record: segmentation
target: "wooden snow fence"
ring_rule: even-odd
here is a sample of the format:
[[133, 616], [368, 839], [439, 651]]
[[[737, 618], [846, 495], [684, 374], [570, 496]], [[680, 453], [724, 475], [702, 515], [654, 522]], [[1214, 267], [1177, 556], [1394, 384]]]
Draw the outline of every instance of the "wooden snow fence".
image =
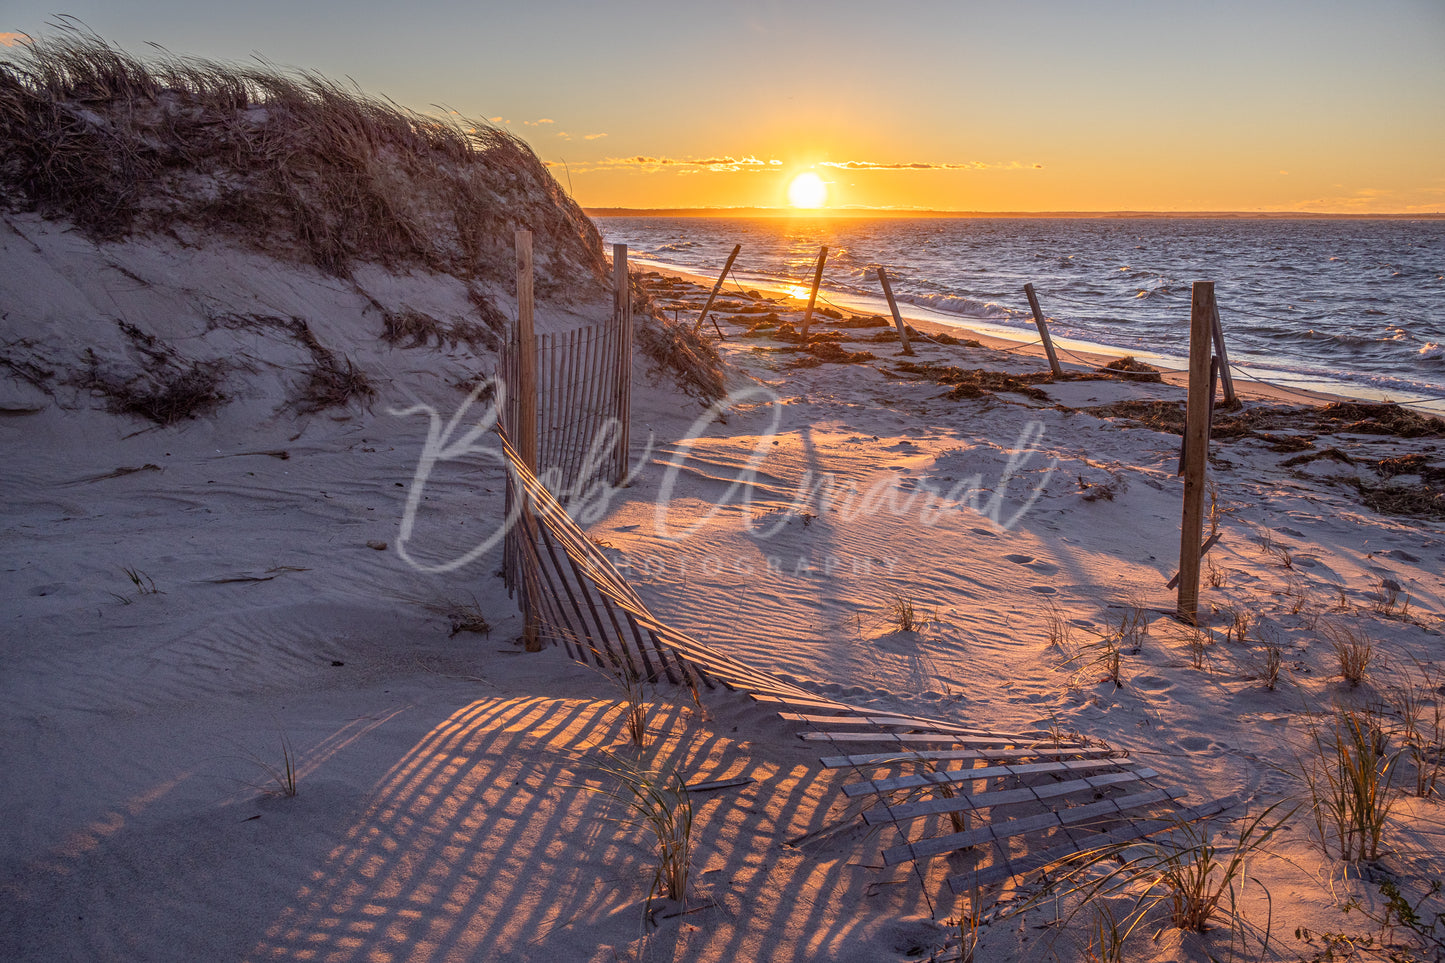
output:
[[[591, 482], [614, 474], [617, 468], [614, 442], [618, 423], [625, 413], [619, 402], [624, 334], [615, 323], [599, 323], [557, 333], [536, 335], [536, 405], [537, 469], [564, 503], [586, 492]], [[519, 363], [519, 345], [515, 341], [504, 344], [497, 360], [497, 379], [509, 388], [501, 416], [502, 424], [515, 439], [521, 414]]]
[[960, 895], [1050, 866], [1079, 853], [1128, 842], [1234, 807], [1236, 799], [1224, 799], [1179, 810], [1182, 793], [1156, 785], [1159, 774], [1106, 745], [1047, 731], [999, 732], [930, 718], [861, 708], [806, 690], [718, 651], [659, 620], [554, 497], [523, 464], [503, 431], [502, 442], [512, 480], [531, 507], [515, 519], [516, 552], [525, 592], [537, 601], [543, 637], [563, 645], [576, 660], [654, 681], [665, 677], [676, 684], [741, 691], [803, 729], [799, 737], [841, 753], [821, 757], [822, 768], [849, 770], [857, 779], [843, 785], [844, 796], [863, 801], [862, 821], [869, 826], [891, 826], [900, 842], [884, 844], [882, 857], [887, 866], [955, 854], [965, 870], [947, 877], [951, 890]]

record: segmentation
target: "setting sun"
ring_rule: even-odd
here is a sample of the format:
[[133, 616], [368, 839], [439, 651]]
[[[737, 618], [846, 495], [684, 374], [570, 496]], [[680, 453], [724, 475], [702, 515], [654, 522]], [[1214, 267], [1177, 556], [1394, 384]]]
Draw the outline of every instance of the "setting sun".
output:
[[788, 193], [789, 202], [794, 208], [815, 209], [823, 207], [827, 199], [827, 187], [821, 178], [814, 172], [804, 172], [795, 176], [789, 184]]

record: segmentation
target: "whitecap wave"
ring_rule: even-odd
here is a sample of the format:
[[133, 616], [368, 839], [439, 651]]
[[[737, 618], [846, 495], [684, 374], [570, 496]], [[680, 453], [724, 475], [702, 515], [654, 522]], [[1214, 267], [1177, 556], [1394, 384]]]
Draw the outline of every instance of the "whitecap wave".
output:
[[1024, 315], [1021, 311], [990, 301], [984, 301], [964, 296], [948, 294], [917, 294], [907, 296], [906, 301], [938, 311], [962, 317], [996, 320], [1006, 320]]

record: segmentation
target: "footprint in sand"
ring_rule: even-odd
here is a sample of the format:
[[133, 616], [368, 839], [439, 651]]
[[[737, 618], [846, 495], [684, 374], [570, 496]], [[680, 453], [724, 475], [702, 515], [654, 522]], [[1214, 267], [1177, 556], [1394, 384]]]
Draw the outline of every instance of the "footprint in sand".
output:
[[994, 538], [998, 538], [998, 535], [993, 531], [983, 528], [975, 528], [971, 529], [972, 533], [981, 537]]
[[1029, 590], [1039, 594], [1048, 595], [1057, 594], [1057, 589], [1051, 586], [1039, 585], [1034, 585], [1032, 586], [1028, 586]]
[[1160, 676], [1146, 674], [1136, 676], [1129, 680], [1137, 690], [1151, 694], [1161, 694], [1174, 688], [1175, 684], [1171, 679]]
[[1223, 747], [1206, 737], [1196, 735], [1186, 737], [1178, 741], [1177, 745], [1186, 752], [1199, 752], [1218, 747]]
[[1421, 559], [1405, 551], [1396, 549], [1394, 550], [1388, 550], [1378, 553], [1382, 556], [1409, 563], [1418, 563]]
[[1035, 571], [1045, 575], [1052, 574], [1058, 570], [1057, 566], [1051, 563], [1038, 560], [1031, 556], [1019, 554], [1010, 554], [1003, 557], [1007, 560], [1016, 564], [1029, 567]]

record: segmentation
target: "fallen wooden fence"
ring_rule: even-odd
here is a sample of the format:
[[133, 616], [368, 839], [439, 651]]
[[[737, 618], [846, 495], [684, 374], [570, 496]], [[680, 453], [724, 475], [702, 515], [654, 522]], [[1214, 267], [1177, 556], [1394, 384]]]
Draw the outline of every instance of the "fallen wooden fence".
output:
[[[808, 726], [799, 737], [835, 747], [843, 753], [821, 758], [824, 768], [850, 770], [858, 779], [843, 786], [844, 796], [873, 801], [861, 817], [867, 825], [892, 825], [903, 841], [882, 851], [888, 865], [977, 848], [993, 853], [987, 865], [947, 878], [951, 889], [961, 894], [1048, 866], [1092, 847], [1129, 841], [1233, 806], [1234, 800], [1217, 801], [1183, 812], [1140, 819], [1158, 810], [1174, 808], [1182, 793], [1153, 785], [1159, 774], [1105, 745], [1043, 731], [999, 732], [931, 718], [864, 709], [817, 694], [729, 656], [658, 619], [536, 475], [527, 469], [503, 431], [502, 444], [510, 469], [509, 483], [525, 494], [533, 510], [516, 519], [517, 562], [526, 590], [539, 609], [542, 637], [564, 646], [574, 659], [639, 678], [739, 691], [776, 710], [782, 720]], [[857, 747], [871, 745], [889, 746], [887, 751], [854, 753]], [[985, 818], [986, 822], [969, 828], [968, 820]], [[939, 768], [939, 763], [956, 763], [960, 768]]]

